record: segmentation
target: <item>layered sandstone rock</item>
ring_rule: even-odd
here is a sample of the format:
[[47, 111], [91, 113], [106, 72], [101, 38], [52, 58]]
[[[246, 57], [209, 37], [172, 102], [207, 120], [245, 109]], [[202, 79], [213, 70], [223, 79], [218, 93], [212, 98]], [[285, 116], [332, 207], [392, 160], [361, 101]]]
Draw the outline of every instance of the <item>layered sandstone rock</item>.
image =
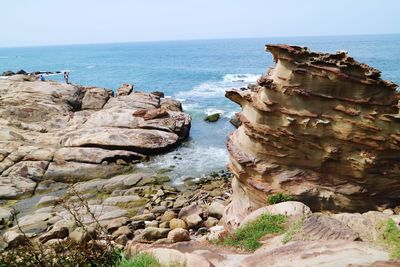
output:
[[379, 70], [358, 62], [344, 52], [333, 54], [316, 53], [302, 47], [283, 45], [267, 45], [266, 49], [273, 54], [276, 66], [258, 80], [257, 85], [250, 85], [247, 90], [230, 90], [225, 93], [227, 97], [241, 106], [243, 110], [237, 115], [242, 125], [228, 138], [228, 148], [230, 155], [230, 169], [235, 173], [233, 202], [225, 212], [225, 217], [231, 226], [238, 225], [247, 213], [266, 204], [266, 198], [270, 195], [279, 192], [283, 192], [307, 204], [314, 210], [360, 210], [375, 209], [379, 205], [391, 206], [400, 204], [400, 118], [396, 85], [381, 79]]
[[95, 87], [84, 87], [50, 81], [43, 82], [34, 80], [32, 76], [15, 75], [5, 79], [0, 79], [0, 199], [13, 198], [33, 192], [39, 183], [49, 179], [63, 182], [108, 177], [129, 170], [131, 164], [143, 159], [148, 155], [167, 151], [188, 136], [191, 122], [189, 115], [183, 113], [179, 103], [169, 99], [165, 100], [154, 94], [132, 91], [132, 85], [124, 85], [115, 98], [111, 90]]

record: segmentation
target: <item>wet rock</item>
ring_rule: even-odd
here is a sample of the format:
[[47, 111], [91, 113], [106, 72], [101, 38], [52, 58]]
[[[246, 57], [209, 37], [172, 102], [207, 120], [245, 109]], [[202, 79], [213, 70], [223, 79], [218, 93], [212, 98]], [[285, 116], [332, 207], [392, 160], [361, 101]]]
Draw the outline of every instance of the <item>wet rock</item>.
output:
[[235, 116], [230, 119], [229, 122], [234, 126], [237, 128], [242, 124], [240, 120], [236, 114], [235, 115]]
[[185, 229], [181, 228], [174, 228], [176, 229], [172, 229], [168, 234], [168, 239], [174, 240], [172, 241], [175, 242], [189, 241], [190, 239], [189, 231]]
[[168, 234], [171, 229], [167, 228], [161, 228], [151, 227], [147, 227], [149, 228], [145, 228], [142, 234], [142, 237], [143, 239], [151, 241], [167, 237]]
[[208, 115], [204, 120], [208, 122], [215, 122], [219, 120], [220, 119], [220, 115], [222, 114], [219, 113], [213, 113], [215, 114]]
[[12, 71], [8, 70], [9, 71], [4, 71], [0, 76], [11, 76], [17, 74]]

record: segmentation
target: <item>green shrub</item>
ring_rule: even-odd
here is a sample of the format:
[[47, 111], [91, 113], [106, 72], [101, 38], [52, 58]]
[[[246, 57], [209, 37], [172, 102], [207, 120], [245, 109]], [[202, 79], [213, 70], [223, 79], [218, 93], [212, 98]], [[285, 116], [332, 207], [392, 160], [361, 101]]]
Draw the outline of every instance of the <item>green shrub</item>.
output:
[[383, 242], [388, 248], [389, 249], [391, 258], [396, 259], [400, 259], [400, 230], [396, 224], [395, 220], [389, 219], [386, 223], [386, 224], [381, 237]]
[[292, 197], [283, 193], [277, 193], [277, 194], [270, 196], [267, 201], [270, 205], [282, 202], [284, 202], [292, 200]]
[[283, 215], [279, 215], [263, 214], [255, 220], [241, 227], [234, 233], [228, 236], [223, 240], [216, 241], [216, 244], [238, 247], [248, 251], [253, 251], [261, 246], [260, 239], [267, 234], [280, 233], [284, 232], [284, 225], [287, 218]]
[[161, 266], [157, 259], [154, 258], [151, 254], [145, 253], [140, 253], [135, 256], [129, 259], [123, 258], [120, 263], [118, 267], [161, 267]]

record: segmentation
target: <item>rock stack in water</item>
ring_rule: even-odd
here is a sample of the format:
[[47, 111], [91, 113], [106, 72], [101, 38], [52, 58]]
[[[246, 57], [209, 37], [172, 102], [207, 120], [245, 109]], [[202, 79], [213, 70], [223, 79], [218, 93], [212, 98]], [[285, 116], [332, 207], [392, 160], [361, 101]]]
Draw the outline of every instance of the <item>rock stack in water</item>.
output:
[[344, 52], [334, 54], [316, 53], [302, 47], [283, 45], [267, 45], [266, 49], [273, 54], [276, 66], [258, 80], [257, 85], [249, 85], [248, 90], [230, 90], [225, 93], [227, 97], [241, 106], [242, 110], [238, 115], [241, 125], [228, 139], [228, 148], [230, 155], [230, 168], [236, 176], [233, 182], [233, 202], [225, 211], [225, 218], [228, 224], [235, 225], [250, 211], [265, 205], [268, 196], [281, 192], [307, 204], [314, 210], [328, 210], [362, 211], [379, 207], [400, 205], [400, 118], [396, 85], [380, 78], [380, 71], [357, 61]]

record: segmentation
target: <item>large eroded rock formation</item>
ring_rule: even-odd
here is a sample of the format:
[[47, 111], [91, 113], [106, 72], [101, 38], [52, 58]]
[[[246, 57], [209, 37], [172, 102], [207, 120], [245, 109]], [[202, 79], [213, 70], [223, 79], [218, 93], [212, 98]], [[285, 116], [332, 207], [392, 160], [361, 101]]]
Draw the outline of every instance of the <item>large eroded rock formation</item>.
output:
[[97, 178], [103, 178], [129, 170], [131, 165], [148, 155], [166, 151], [188, 136], [191, 122], [190, 116], [182, 112], [180, 102], [170, 99], [160, 98], [159, 94], [155, 94], [132, 91], [132, 85], [123, 85], [114, 97], [112, 91], [95, 87], [84, 87], [50, 81], [43, 82], [34, 80], [30, 75], [16, 75], [5, 79], [0, 79], [0, 199], [15, 198], [41, 188], [40, 183], [45, 180], [64, 182]]
[[360, 211], [375, 208], [379, 205], [400, 205], [400, 118], [396, 85], [380, 78], [380, 71], [358, 62], [343, 52], [332, 54], [316, 53], [302, 47], [283, 45], [267, 45], [266, 49], [273, 54], [276, 66], [258, 80], [257, 85], [250, 85], [247, 90], [230, 90], [225, 93], [227, 97], [241, 106], [243, 110], [237, 115], [242, 124], [228, 139], [228, 148], [230, 155], [230, 168], [236, 176], [233, 182], [234, 197], [232, 203], [226, 211], [226, 220], [233, 226], [239, 224], [244, 215], [250, 211], [266, 204], [266, 198], [270, 195], [279, 192], [284, 192], [309, 205], [314, 210], [352, 210]]

